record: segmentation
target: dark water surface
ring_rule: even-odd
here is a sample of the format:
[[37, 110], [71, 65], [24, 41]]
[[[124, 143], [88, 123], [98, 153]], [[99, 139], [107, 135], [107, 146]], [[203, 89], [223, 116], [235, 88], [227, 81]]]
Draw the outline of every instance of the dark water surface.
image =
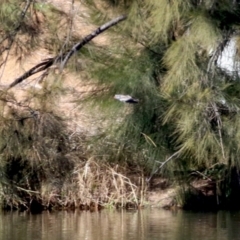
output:
[[158, 209], [145, 209], [138, 211], [132, 212], [109, 210], [104, 210], [100, 212], [93, 212], [95, 213], [81, 211], [69, 212], [64, 211], [58, 212], [44, 212], [41, 214], [34, 215], [27, 213], [21, 213], [17, 212], [0, 214], [0, 239], [9, 240], [64, 240], [73, 240], [77, 239], [90, 240], [151, 240], [159, 239], [170, 240], [198, 240], [202, 239], [213, 240], [240, 240], [240, 212], [234, 212], [220, 211], [216, 213], [199, 213], [180, 211], [174, 212]]

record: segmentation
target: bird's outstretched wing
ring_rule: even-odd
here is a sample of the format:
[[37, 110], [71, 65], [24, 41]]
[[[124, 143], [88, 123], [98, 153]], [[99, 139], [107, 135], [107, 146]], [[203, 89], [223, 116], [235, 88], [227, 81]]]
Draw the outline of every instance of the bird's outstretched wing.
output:
[[137, 103], [140, 101], [137, 99], [133, 98], [129, 95], [116, 94], [114, 97], [116, 99], [122, 102], [131, 103]]

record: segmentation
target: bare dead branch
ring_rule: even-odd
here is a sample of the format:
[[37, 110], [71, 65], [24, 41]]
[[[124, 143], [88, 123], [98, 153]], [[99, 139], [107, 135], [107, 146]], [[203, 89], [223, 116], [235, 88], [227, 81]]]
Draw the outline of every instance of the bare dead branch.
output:
[[47, 59], [43, 62], [36, 65], [32, 68], [26, 72], [21, 76], [13, 81], [12, 83], [8, 85], [7, 89], [9, 89], [15, 86], [20, 83], [24, 80], [33, 75], [37, 73], [45, 70], [54, 64], [55, 60], [55, 58], [50, 58], [48, 59]]
[[109, 28], [113, 26], [126, 19], [126, 17], [127, 16], [123, 15], [116, 18], [101, 26], [93, 32], [87, 36], [80, 42], [73, 46], [73, 48], [68, 52], [64, 58], [60, 58], [61, 60], [63, 59], [63, 61], [61, 63], [61, 70], [65, 66], [67, 62], [74, 53], [80, 50], [83, 46], [94, 38], [98, 35], [105, 31]]
[[45, 70], [55, 64], [60, 63], [61, 70], [62, 69], [63, 69], [70, 58], [73, 54], [80, 50], [83, 46], [89, 42], [94, 38], [111, 27], [126, 19], [127, 17], [128, 16], [122, 15], [104, 24], [88, 35], [79, 42], [73, 46], [71, 50], [61, 54], [58, 56], [51, 58], [47, 59], [44, 61], [36, 65], [21, 76], [16, 79], [10, 84], [7, 86], [7, 90], [12, 88], [26, 79], [31, 76], [37, 73]]
[[173, 154], [166, 160], [164, 162], [160, 162], [160, 164], [154, 172], [152, 172], [152, 173], [148, 179], [145, 181], [149, 182], [150, 182], [150, 181], [155, 174], [168, 162], [175, 157], [178, 156], [181, 150], [181, 149], [179, 150]]

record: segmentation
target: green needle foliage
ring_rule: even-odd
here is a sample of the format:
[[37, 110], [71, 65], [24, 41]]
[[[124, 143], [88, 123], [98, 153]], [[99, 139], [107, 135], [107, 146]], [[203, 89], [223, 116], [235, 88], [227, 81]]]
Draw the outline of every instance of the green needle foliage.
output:
[[[240, 23], [240, 8], [238, 2], [224, 0], [216, 1], [180, 0], [176, 1], [162, 0], [148, 0], [136, 1], [128, 1], [128, 19], [119, 34], [124, 41], [117, 43], [122, 49], [122, 53], [111, 55], [111, 64], [108, 66], [108, 61], [104, 61], [104, 65], [93, 75], [110, 86], [110, 92], [129, 94], [140, 99], [140, 103], [134, 106], [130, 114], [126, 114], [124, 119], [114, 133], [116, 143], [122, 153], [121, 157], [131, 164], [147, 164], [149, 172], [162, 169], [157, 167], [162, 162], [175, 155], [164, 167], [165, 173], [180, 171], [186, 172], [193, 171], [203, 171], [217, 165], [221, 164], [226, 171], [219, 171], [220, 175], [216, 178], [209, 170], [206, 176], [217, 181], [228, 181], [227, 179], [239, 174], [239, 148], [240, 144], [239, 115], [240, 102], [239, 91], [239, 76], [237, 68], [233, 69], [230, 73], [221, 68], [218, 63], [223, 53], [230, 41], [235, 41], [235, 51], [238, 52], [238, 43]], [[123, 1], [104, 1], [105, 3], [114, 2], [117, 11], [122, 11]], [[238, 54], [234, 59], [237, 67]], [[124, 156], [124, 150], [128, 153]], [[128, 154], [132, 152], [132, 158]], [[104, 50], [109, 51], [110, 47]]]

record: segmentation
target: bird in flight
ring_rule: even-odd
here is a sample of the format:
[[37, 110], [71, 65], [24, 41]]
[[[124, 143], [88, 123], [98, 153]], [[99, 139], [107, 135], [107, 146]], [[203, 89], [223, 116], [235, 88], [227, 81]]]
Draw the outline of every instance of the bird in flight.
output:
[[134, 104], [139, 102], [139, 99], [137, 99], [133, 98], [129, 95], [116, 94], [114, 97], [114, 99], [116, 99], [122, 102]]

